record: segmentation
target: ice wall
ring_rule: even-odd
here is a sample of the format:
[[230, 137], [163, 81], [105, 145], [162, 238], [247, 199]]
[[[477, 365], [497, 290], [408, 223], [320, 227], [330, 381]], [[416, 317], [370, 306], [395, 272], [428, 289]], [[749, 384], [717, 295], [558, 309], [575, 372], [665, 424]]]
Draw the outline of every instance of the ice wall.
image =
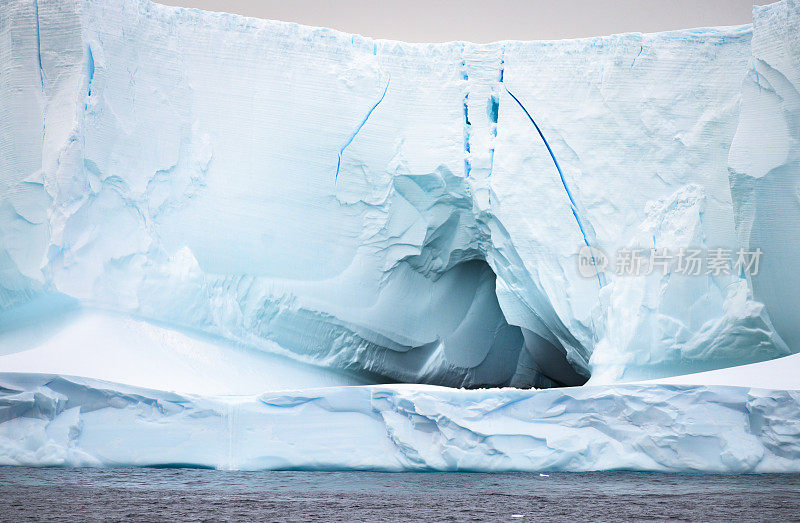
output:
[[760, 272], [751, 278], [755, 298], [767, 305], [776, 329], [795, 352], [800, 343], [800, 315], [796, 306], [800, 292], [800, 273], [795, 268], [800, 255], [800, 144], [800, 4], [794, 0], [787, 1], [755, 8], [751, 66], [743, 83], [741, 115], [729, 158], [731, 186], [734, 199], [740, 243], [752, 249], [761, 248], [765, 252]]
[[[798, 19], [796, 3], [777, 4], [784, 21], [758, 10], [754, 33], [750, 26], [547, 42], [413, 44], [369, 39], [324, 29], [160, 6], [144, 0], [12, 0], [0, 6], [1, 103], [0, 112], [0, 325], [46, 320], [55, 304], [69, 302], [210, 333], [234, 342], [322, 366], [370, 373], [391, 380], [458, 386], [580, 384], [592, 374], [595, 383], [656, 377], [766, 359], [796, 351], [789, 313], [775, 312], [788, 296], [736, 275], [697, 278], [581, 276], [576, 269], [577, 248], [587, 244], [610, 253], [629, 245], [675, 249], [691, 245], [736, 249], [743, 234], [740, 190], [729, 191], [728, 161], [738, 173], [732, 144], [747, 143], [748, 114], [758, 111], [748, 97], [752, 37], [754, 57], [766, 52], [769, 31], [788, 31]], [[788, 47], [770, 67], [797, 75], [797, 49]], [[777, 250], [763, 258], [781, 261]]]
[[421, 385], [338, 387], [221, 398], [180, 395], [86, 379], [43, 375], [0, 374], [0, 465], [57, 466], [190, 465], [229, 469], [541, 471], [554, 470], [583, 471], [616, 469], [682, 472], [798, 472], [800, 461], [800, 393], [735, 387], [628, 385], [541, 390], [495, 389], [468, 391]]

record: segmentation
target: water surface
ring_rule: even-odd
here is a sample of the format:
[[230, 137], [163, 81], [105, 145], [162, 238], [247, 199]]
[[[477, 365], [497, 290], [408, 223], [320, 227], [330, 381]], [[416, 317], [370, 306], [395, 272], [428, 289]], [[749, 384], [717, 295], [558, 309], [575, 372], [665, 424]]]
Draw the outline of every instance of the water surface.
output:
[[113, 520], [148, 521], [217, 521], [222, 519], [272, 521], [385, 521], [408, 520], [441, 521], [531, 521], [545, 518], [549, 521], [661, 519], [700, 520], [764, 520], [781, 521], [800, 520], [800, 475], [689, 475], [617, 472], [603, 473], [551, 473], [547, 475], [520, 473], [394, 473], [360, 472], [225, 471], [192, 469], [121, 468], [117, 469], [0, 468], [0, 520], [9, 521], [68, 519], [84, 521]]

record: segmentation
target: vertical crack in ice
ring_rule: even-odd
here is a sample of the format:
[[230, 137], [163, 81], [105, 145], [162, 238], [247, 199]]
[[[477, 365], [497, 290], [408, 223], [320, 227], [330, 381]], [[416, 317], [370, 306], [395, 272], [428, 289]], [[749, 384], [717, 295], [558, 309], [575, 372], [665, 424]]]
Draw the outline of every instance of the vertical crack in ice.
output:
[[499, 75], [499, 83], [503, 84], [504, 78], [505, 56], [506, 46], [504, 45], [502, 46], [501, 55], [501, 61]]
[[[580, 218], [576, 203], [566, 181], [561, 168], [552, 150], [543, 133], [529, 112], [521, 102], [504, 84], [503, 86], [505, 90], [514, 100], [520, 107], [534, 126], [547, 149], [552, 159], [557, 170], [562, 184], [570, 202], [570, 208], [580, 230], [585, 244], [591, 250], [592, 248], [588, 239]], [[592, 255], [592, 261], [594, 265], [597, 276], [598, 282], [602, 288], [603, 283], [597, 267], [596, 261]]]
[[464, 161], [465, 177], [469, 178], [471, 172], [470, 147], [470, 128], [471, 124], [468, 115], [468, 94], [467, 92], [463, 104], [463, 109], [465, 125], [464, 130], [464, 145], [465, 157]]
[[92, 91], [92, 83], [95, 72], [95, 67], [92, 50], [90, 46], [87, 46], [87, 95], [91, 97]]
[[487, 110], [490, 127], [490, 132], [489, 163], [489, 171], [487, 177], [492, 176], [494, 155], [494, 141], [497, 135], [497, 123], [499, 112], [499, 97], [497, 92], [493, 92], [490, 97]]
[[632, 69], [634, 66], [636, 61], [642, 53], [643, 51], [643, 46], [640, 46], [640, 49], [637, 55], [633, 60], [631, 67]]
[[[493, 163], [495, 148], [494, 142], [497, 136], [497, 124], [499, 116], [499, 93], [496, 85], [492, 90], [489, 108], [489, 117], [491, 128], [490, 130], [492, 139], [490, 147], [490, 166], [488, 176], [491, 176], [493, 171]], [[501, 50], [501, 56], [498, 77], [498, 82], [501, 86], [503, 83], [504, 71], [504, 64], [505, 46], [503, 46]]]
[[335, 184], [338, 180], [338, 176], [340, 172], [342, 157], [345, 150], [352, 142], [368, 120], [373, 112], [383, 100], [388, 90], [391, 78], [391, 76], [389, 76], [385, 87], [382, 94], [375, 104], [371, 107], [362, 120], [340, 149], [338, 153], [337, 167], [335, 177]]
[[[499, 112], [500, 93], [499, 86], [503, 84], [505, 60], [505, 44], [501, 49], [500, 61], [498, 75], [498, 85], [493, 85], [487, 110], [490, 126], [489, 168], [487, 178], [491, 177], [493, 173], [495, 148], [495, 143], [497, 136]], [[488, 202], [490, 206], [492, 202], [491, 195], [491, 188], [488, 195]]]
[[469, 76], [466, 69], [466, 62], [464, 58], [464, 44], [462, 44], [461, 49], [462, 61], [461, 59], [462, 78], [465, 84], [465, 93], [463, 99], [464, 131], [464, 144], [465, 158], [464, 163], [465, 177], [469, 178], [471, 171], [471, 165], [470, 152], [471, 150], [470, 143], [471, 123], [469, 119], [468, 102], [469, 104]]
[[34, 12], [36, 29], [36, 33], [37, 61], [39, 70], [40, 82], [42, 89], [44, 88], [44, 82], [46, 77], [43, 70], [41, 54], [41, 43], [40, 28], [39, 9], [38, 0], [34, 0], [33, 4], [34, 8]]

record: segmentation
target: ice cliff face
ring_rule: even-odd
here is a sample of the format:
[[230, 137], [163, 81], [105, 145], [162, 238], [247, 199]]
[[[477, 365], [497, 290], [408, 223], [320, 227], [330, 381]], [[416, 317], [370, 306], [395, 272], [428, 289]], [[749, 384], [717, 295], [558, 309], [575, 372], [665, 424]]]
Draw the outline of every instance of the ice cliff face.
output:
[[797, 226], [800, 222], [800, 45], [800, 3], [786, 2], [756, 9], [754, 16], [754, 31], [751, 66], [743, 82], [740, 121], [731, 147], [729, 160], [731, 185], [740, 243], [751, 248], [759, 248], [770, 255], [764, 257], [763, 270], [751, 280], [755, 298], [766, 305], [775, 327], [789, 347], [795, 352], [800, 343], [800, 323], [795, 305], [800, 288], [800, 274], [795, 269], [800, 250], [800, 233]]
[[[219, 336], [228, 341], [307, 362], [387, 380], [457, 386], [552, 386], [651, 378], [765, 360], [798, 351], [800, 335], [794, 301], [800, 282], [787, 263], [797, 255], [799, 127], [798, 3], [788, 0], [756, 10], [754, 26], [545, 42], [412, 44], [368, 39], [329, 30], [166, 7], [139, 0], [9, 0], [0, 9], [0, 328], [41, 321], [64, 303], [108, 310]], [[619, 276], [610, 268], [588, 278], [578, 273], [577, 252], [584, 245], [612, 254], [625, 247], [763, 249], [761, 274]]]
[[125, 386], [95, 380], [54, 376], [0, 374], [0, 464], [49, 466], [192, 465], [228, 469], [390, 470], [488, 471], [601, 470], [609, 469], [700, 472], [797, 472], [800, 459], [800, 391], [769, 391], [739, 387], [672, 386], [653, 387], [630, 385], [543, 390], [493, 389], [469, 391], [412, 385], [337, 387], [277, 392], [231, 398], [190, 396]]

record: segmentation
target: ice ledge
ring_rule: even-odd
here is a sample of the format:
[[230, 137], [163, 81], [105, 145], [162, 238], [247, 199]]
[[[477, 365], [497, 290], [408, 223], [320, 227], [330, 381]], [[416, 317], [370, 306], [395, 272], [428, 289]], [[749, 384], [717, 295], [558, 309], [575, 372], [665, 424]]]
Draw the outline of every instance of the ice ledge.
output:
[[531, 471], [552, 470], [581, 471], [618, 469], [684, 472], [800, 472], [800, 392], [721, 386], [626, 385], [540, 390], [494, 389], [467, 391], [420, 385], [338, 387], [265, 393], [258, 396], [198, 396], [174, 394], [89, 379], [40, 374], [0, 374], [0, 465], [104, 466], [177, 464], [240, 469], [414, 470]]
[[635, 383], [650, 384], [719, 386], [726, 386], [735, 385], [741, 387], [781, 390], [800, 390], [800, 353], [753, 364], [735, 366], [711, 371], [701, 372], [637, 382]]

